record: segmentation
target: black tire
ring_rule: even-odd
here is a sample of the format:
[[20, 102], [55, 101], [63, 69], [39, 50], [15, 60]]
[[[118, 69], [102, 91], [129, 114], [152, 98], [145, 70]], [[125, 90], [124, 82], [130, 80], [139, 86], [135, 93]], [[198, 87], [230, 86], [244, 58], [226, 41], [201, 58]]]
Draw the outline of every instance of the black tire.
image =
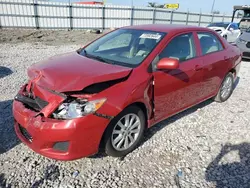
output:
[[223, 37], [226, 41], [227, 39], [227, 35], [224, 35]]
[[[105, 153], [110, 156], [117, 157], [122, 157], [133, 151], [139, 144], [142, 140], [145, 128], [146, 122], [145, 116], [143, 112], [139, 107], [135, 106], [130, 106], [125, 109], [111, 121], [104, 134], [104, 145]], [[134, 143], [128, 148], [124, 150], [120, 151], [115, 148], [112, 143], [113, 135], [113, 131], [119, 121], [123, 119], [124, 115], [125, 116], [129, 114], [134, 114], [138, 116], [141, 124], [137, 139], [135, 139]]]
[[[233, 91], [234, 83], [234, 78], [233, 73], [229, 72], [225, 77], [223, 81], [217, 94], [214, 99], [216, 102], [220, 102], [221, 103], [226, 101], [231, 95]], [[227, 95], [223, 97], [222, 92], [223, 92], [223, 88], [224, 84], [229, 78], [231, 83], [231, 84], [229, 88], [230, 89], [228, 94]]]

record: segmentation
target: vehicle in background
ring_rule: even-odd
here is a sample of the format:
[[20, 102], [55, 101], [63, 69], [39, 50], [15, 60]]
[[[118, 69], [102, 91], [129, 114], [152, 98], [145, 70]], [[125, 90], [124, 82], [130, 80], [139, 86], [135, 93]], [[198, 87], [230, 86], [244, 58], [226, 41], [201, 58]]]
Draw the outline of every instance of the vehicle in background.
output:
[[239, 47], [243, 54], [243, 58], [250, 59], [250, 27], [245, 31], [243, 32], [241, 36], [237, 39], [236, 44]]
[[234, 6], [234, 8], [232, 18], [232, 22], [233, 22], [237, 11], [243, 11], [243, 14], [241, 19], [238, 25], [239, 25], [239, 28], [242, 32], [247, 30], [250, 26], [250, 5], [244, 5], [242, 6]]
[[216, 22], [208, 25], [207, 27], [214, 30], [215, 31], [223, 37], [229, 42], [231, 43], [235, 42], [238, 37], [240, 36], [241, 32], [239, 28], [237, 23], [223, 22]]
[[71, 160], [95, 154], [102, 148], [108, 155], [118, 157], [124, 156], [135, 149], [142, 140], [145, 130], [159, 122], [184, 110], [211, 98], [218, 102], [224, 102], [231, 96], [241, 63], [241, 53], [239, 48], [228, 43], [213, 30], [196, 26], [155, 24], [147, 25], [128, 26], [108, 33], [77, 51], [54, 57], [40, 63], [32, 65], [28, 70], [29, 81], [21, 87], [13, 103], [13, 110], [15, 130], [20, 140], [36, 152], [50, 158], [61, 160]]

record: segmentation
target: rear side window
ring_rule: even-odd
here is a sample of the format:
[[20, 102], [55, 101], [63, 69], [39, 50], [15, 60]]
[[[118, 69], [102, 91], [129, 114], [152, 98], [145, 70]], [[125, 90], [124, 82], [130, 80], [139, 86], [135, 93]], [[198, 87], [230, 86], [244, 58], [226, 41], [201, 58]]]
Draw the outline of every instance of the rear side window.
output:
[[198, 34], [198, 38], [199, 38], [202, 51], [202, 53], [203, 55], [219, 51], [223, 50], [223, 47], [220, 41], [219, 40], [214, 34], [205, 32], [199, 32]]
[[195, 57], [196, 55], [195, 47], [194, 43], [193, 34], [191, 33], [186, 33], [188, 34], [184, 34], [177, 36], [171, 40], [164, 50], [163, 50], [159, 56], [160, 59], [165, 58], [175, 58], [182, 62]]

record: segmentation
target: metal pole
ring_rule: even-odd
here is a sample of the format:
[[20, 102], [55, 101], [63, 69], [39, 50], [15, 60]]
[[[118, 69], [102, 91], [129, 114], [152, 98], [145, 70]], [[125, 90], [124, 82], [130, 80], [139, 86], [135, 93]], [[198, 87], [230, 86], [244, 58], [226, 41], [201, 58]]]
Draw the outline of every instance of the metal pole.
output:
[[173, 10], [171, 10], [170, 23], [171, 25], [173, 21]]
[[153, 8], [153, 15], [152, 20], [152, 24], [155, 24], [155, 20], [156, 8]]
[[134, 18], [134, 7], [132, 5], [131, 9], [130, 22], [131, 27], [133, 24], [134, 19], [133, 21]]
[[188, 25], [189, 15], [189, 10], [187, 11], [186, 20], [186, 25]]
[[33, 15], [35, 19], [35, 25], [36, 29], [39, 29], [39, 20], [38, 16], [39, 18], [38, 13], [38, 5], [37, 0], [33, 1], [34, 15]]
[[215, 0], [213, 0], [212, 8], [211, 9], [211, 13], [213, 13], [215, 2]]
[[105, 5], [103, 5], [102, 10], [102, 28], [104, 32], [105, 29]]
[[201, 20], [202, 12], [200, 8], [199, 21], [198, 25], [200, 26], [201, 24]]

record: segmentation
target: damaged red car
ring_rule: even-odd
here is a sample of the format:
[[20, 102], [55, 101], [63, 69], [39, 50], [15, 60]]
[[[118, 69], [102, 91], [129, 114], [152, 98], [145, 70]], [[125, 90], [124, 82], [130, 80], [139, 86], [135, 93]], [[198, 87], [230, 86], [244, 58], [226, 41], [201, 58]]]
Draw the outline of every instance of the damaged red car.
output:
[[238, 48], [228, 43], [215, 32], [205, 28], [191, 26], [173, 25], [141, 25], [121, 28], [108, 33], [77, 51], [53, 57], [45, 61], [31, 66], [28, 70], [29, 81], [23, 86], [16, 96], [13, 105], [13, 113], [15, 121], [15, 130], [19, 139], [36, 152], [44, 156], [60, 160], [72, 160], [95, 154], [102, 148], [110, 156], [123, 156], [134, 150], [142, 140], [145, 130], [157, 123], [177, 113], [208, 99], [212, 98], [216, 101], [223, 102], [229, 98], [233, 91], [234, 83], [240, 68], [241, 58], [241, 53]]

